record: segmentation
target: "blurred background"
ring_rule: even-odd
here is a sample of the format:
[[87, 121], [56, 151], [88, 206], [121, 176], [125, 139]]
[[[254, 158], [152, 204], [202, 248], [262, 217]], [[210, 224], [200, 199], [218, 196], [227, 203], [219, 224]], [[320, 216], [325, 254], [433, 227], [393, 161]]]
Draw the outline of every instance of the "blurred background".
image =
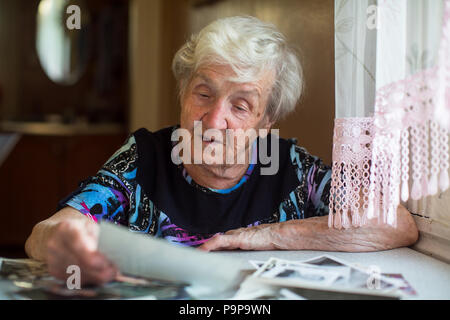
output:
[[74, 190], [80, 181], [95, 173], [123, 142], [129, 133], [141, 127], [156, 130], [179, 122], [179, 105], [177, 101], [176, 84], [171, 72], [171, 61], [176, 51], [190, 36], [217, 18], [247, 14], [275, 24], [300, 52], [305, 78], [305, 91], [295, 113], [275, 126], [283, 137], [297, 137], [300, 144], [330, 165], [334, 115], [334, 0], [328, 0], [138, 0], [0, 0], [0, 257], [25, 257], [23, 246], [34, 225], [55, 213], [57, 202]]

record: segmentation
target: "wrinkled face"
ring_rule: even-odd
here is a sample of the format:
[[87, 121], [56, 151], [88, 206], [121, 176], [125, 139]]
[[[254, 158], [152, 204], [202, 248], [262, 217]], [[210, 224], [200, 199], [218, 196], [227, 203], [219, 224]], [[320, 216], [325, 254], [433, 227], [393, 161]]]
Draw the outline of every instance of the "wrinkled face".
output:
[[[236, 75], [230, 66], [210, 65], [198, 69], [187, 86], [181, 101], [181, 115], [180, 126], [190, 132], [193, 140], [197, 134], [197, 141], [201, 141], [200, 146], [193, 141], [191, 154], [194, 155], [194, 148], [200, 149], [206, 157], [209, 152], [204, 152], [206, 148], [210, 150], [222, 143], [223, 149], [223, 160], [222, 164], [226, 162], [225, 158], [233, 150], [234, 162], [238, 161], [236, 157], [244, 152], [248, 155], [248, 150], [256, 136], [249, 134], [253, 132], [260, 133], [259, 129], [269, 129], [272, 124], [264, 117], [269, 98], [273, 81], [273, 73], [267, 72], [263, 77], [257, 81], [249, 83], [232, 82], [228, 80]], [[213, 131], [220, 132], [221, 136], [210, 135]], [[227, 143], [227, 139], [232, 140], [235, 143]], [[197, 128], [193, 129], [197, 120]], [[209, 160], [217, 165], [217, 161]], [[243, 133], [247, 138], [242, 138]], [[201, 123], [201, 130], [198, 129]]]

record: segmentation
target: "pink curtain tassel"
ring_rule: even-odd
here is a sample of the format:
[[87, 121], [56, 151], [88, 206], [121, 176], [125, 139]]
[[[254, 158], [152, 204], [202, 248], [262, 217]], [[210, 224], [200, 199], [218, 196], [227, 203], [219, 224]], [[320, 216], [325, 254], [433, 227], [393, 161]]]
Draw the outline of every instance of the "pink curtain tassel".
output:
[[428, 194], [431, 195], [435, 195], [438, 191], [438, 179], [437, 174], [432, 174], [428, 182]]
[[441, 171], [439, 181], [439, 186], [441, 191], [444, 191], [449, 188], [449, 178], [448, 171]]

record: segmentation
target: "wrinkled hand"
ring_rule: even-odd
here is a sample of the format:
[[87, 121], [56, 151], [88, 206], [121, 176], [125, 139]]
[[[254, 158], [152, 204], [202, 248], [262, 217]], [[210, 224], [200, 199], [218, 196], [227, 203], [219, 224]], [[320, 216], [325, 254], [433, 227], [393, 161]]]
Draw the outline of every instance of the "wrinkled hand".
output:
[[278, 231], [279, 224], [264, 224], [258, 226], [231, 230], [223, 234], [217, 234], [198, 248], [205, 251], [226, 250], [233, 250], [237, 249], [246, 250], [276, 250], [280, 249], [280, 235]]
[[97, 250], [99, 227], [95, 222], [86, 219], [86, 221], [77, 220], [75, 221], [63, 221], [54, 226], [54, 229], [47, 243], [47, 253], [46, 260], [50, 274], [59, 279], [65, 280], [71, 275], [66, 272], [69, 265], [76, 265], [80, 267], [80, 281], [82, 285], [90, 284], [97, 285], [111, 281], [115, 278], [118, 273], [117, 268], [103, 255]]

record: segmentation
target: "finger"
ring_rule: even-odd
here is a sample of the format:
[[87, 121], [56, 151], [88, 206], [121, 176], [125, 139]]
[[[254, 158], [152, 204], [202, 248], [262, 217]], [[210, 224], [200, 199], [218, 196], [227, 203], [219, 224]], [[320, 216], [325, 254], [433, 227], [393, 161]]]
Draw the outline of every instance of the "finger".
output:
[[80, 268], [82, 271], [87, 282], [98, 284], [103, 283], [110, 281], [114, 279], [118, 271], [115, 265], [108, 260], [101, 253], [96, 251], [83, 254], [80, 258]]
[[79, 264], [79, 260], [75, 254], [70, 250], [66, 246], [63, 240], [59, 238], [53, 238], [48, 242], [47, 247], [47, 263], [55, 266], [64, 267], [74, 264]]
[[96, 244], [97, 240], [94, 235], [93, 235], [85, 229], [84, 230], [84, 225], [75, 224], [68, 227], [64, 235], [63, 239], [67, 247], [75, 251], [79, 251], [92, 252], [96, 250], [97, 246]]
[[239, 246], [236, 240], [237, 239], [235, 236], [229, 235], [219, 235], [221, 236], [216, 236], [199, 247], [199, 249], [206, 251], [207, 251], [230, 250], [239, 248]]
[[[117, 268], [99, 252], [96, 251], [92, 252], [81, 245], [77, 244], [78, 240], [78, 236], [67, 236], [61, 238], [57, 245], [52, 248], [53, 257], [52, 270], [51, 274], [60, 279], [64, 279], [68, 276], [66, 272], [68, 265], [77, 265], [80, 269], [82, 276], [81, 282], [84, 284], [99, 284], [113, 280], [117, 272]], [[53, 241], [56, 242], [58, 238]]]
[[96, 223], [90, 220], [84, 222], [85, 229], [88, 234], [94, 239], [96, 240], [95, 243], [95, 249], [97, 249], [98, 241], [100, 230], [99, 225]]
[[[80, 269], [81, 285], [96, 284], [100, 284], [114, 280], [117, 273], [117, 268], [111, 264], [107, 264], [107, 266], [101, 269], [95, 268], [91, 268], [89, 264], [83, 262], [66, 248], [59, 243], [58, 246], [50, 245], [48, 251], [48, 267], [49, 273], [57, 279], [66, 280], [71, 274], [66, 272], [69, 265], [77, 265]], [[102, 255], [99, 253], [92, 253], [95, 255]]]
[[222, 243], [221, 239], [219, 239], [220, 235], [216, 235], [197, 248], [204, 251], [210, 251], [217, 250]]
[[80, 265], [89, 270], [96, 271], [101, 271], [112, 267], [112, 263], [98, 251], [92, 250], [93, 246], [93, 243], [88, 244], [89, 241], [95, 241], [95, 239], [90, 239], [86, 240], [86, 238], [90, 238], [87, 234], [80, 231], [76, 229], [72, 229], [70, 233], [69, 231], [66, 236], [62, 237], [63, 244], [67, 250], [77, 257]]
[[205, 251], [210, 251], [210, 248], [212, 248], [213, 240], [220, 236], [221, 234], [222, 233], [218, 233], [214, 235], [201, 245], [196, 248]]
[[114, 267], [112, 262], [109, 261], [104, 255], [97, 251], [93, 252], [80, 252], [80, 260], [81, 264], [94, 271], [101, 271], [106, 269], [110, 269]]
[[[83, 286], [88, 285], [98, 285], [114, 280], [116, 276], [117, 271], [114, 269], [105, 269], [100, 271], [98, 270], [91, 270], [85, 266], [81, 266], [76, 264], [80, 269], [79, 270], [80, 281]], [[58, 279], [65, 280], [74, 273], [67, 270], [70, 270], [65, 267], [57, 267], [53, 268], [49, 267], [49, 273], [53, 276]], [[67, 262], [65, 265], [69, 265]], [[62, 258], [57, 258], [60, 260]]]
[[115, 280], [117, 275], [117, 271], [118, 270], [110, 268], [112, 269], [107, 269], [100, 271], [96, 271], [98, 270], [88, 272], [84, 272], [82, 278], [81, 276], [82, 283], [87, 284], [99, 285]]
[[47, 253], [46, 260], [49, 273], [53, 276], [58, 279], [65, 279], [67, 276], [66, 271], [69, 265], [79, 265], [77, 258], [70, 253], [62, 247], [58, 246], [50, 245], [47, 249]]
[[92, 248], [86, 247], [83, 237], [91, 237], [85, 233], [75, 224], [62, 223], [57, 229], [52, 238], [48, 243], [47, 258], [49, 273], [53, 276], [59, 279], [66, 279], [70, 275], [66, 272], [68, 266], [75, 265], [79, 267], [82, 274], [81, 281], [82, 284], [99, 284], [113, 280], [117, 272], [117, 268], [100, 253], [96, 251], [92, 251]]

